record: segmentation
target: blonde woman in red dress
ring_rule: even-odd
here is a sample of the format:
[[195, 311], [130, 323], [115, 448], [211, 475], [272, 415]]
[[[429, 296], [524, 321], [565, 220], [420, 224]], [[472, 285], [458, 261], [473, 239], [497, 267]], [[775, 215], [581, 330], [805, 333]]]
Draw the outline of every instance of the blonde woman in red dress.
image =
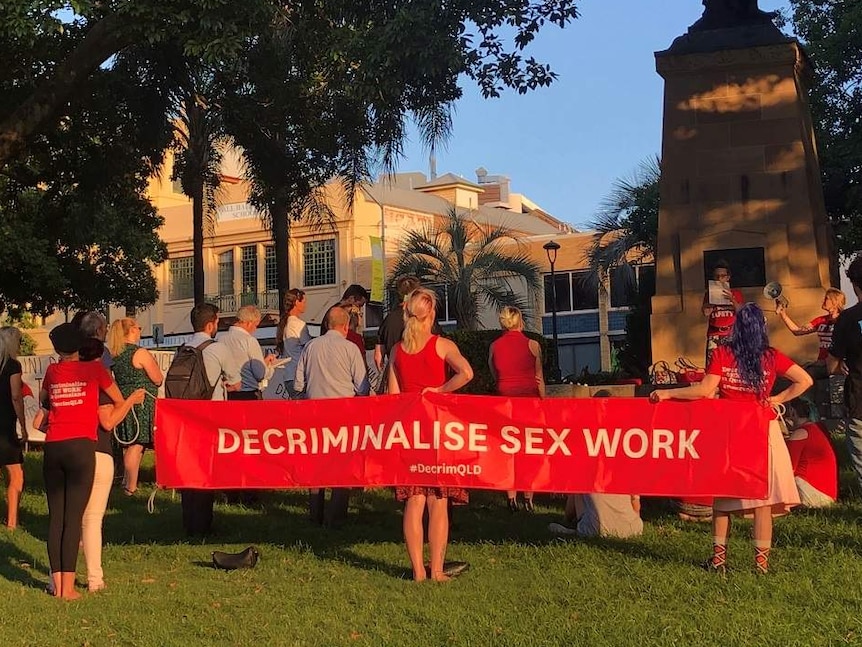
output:
[[[524, 325], [521, 311], [517, 307], [505, 306], [500, 311], [499, 320], [504, 333], [491, 344], [489, 354], [489, 367], [497, 387], [497, 393], [502, 396], [517, 397], [545, 397], [545, 384], [543, 374], [541, 348], [538, 342], [529, 338], [523, 333]], [[507, 491], [508, 506], [511, 512], [518, 512], [517, 491]], [[532, 492], [524, 492], [524, 508], [529, 512], [533, 512], [533, 501]]]
[[[467, 384], [473, 377], [472, 368], [453, 342], [433, 334], [431, 330], [436, 318], [436, 294], [430, 290], [419, 287], [408, 296], [404, 310], [405, 327], [401, 342], [393, 348], [392, 367], [388, 379], [388, 392], [392, 394], [421, 392], [452, 393]], [[402, 527], [415, 582], [425, 580], [427, 576], [423, 556], [424, 543], [423, 514], [427, 506], [429, 516], [428, 539], [430, 554], [430, 577], [437, 582], [451, 579], [443, 573], [443, 568], [449, 533], [448, 500], [456, 504], [466, 504], [468, 500], [467, 490], [460, 488], [406, 486], [396, 488], [396, 499], [406, 502]], [[447, 378], [447, 366], [452, 376]]]

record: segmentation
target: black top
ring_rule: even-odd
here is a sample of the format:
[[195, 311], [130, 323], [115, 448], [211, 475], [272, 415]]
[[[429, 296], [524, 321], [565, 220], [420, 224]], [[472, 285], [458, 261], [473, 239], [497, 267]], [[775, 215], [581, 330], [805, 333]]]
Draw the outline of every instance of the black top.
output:
[[[392, 348], [401, 341], [404, 329], [404, 311], [402, 306], [389, 312], [384, 319], [378, 330], [378, 343], [384, 347], [385, 351], [385, 356], [390, 356]], [[432, 326], [432, 334], [437, 335], [442, 335], [442, 330], [436, 320]]]
[[[98, 424], [97, 433], [97, 441], [95, 451], [111, 455], [113, 454], [112, 441], [113, 432], [105, 430], [100, 424]], [[103, 391], [100, 390], [99, 395], [99, 406], [108, 405], [112, 405], [113, 401], [109, 395]]]
[[845, 362], [849, 371], [845, 384], [845, 402], [847, 406], [849, 415], [854, 418], [862, 418], [862, 304], [858, 304], [841, 312], [835, 324], [829, 354]]
[[22, 369], [21, 365], [17, 360], [9, 358], [0, 371], [0, 423], [3, 427], [14, 426], [17, 421], [17, 416], [15, 412], [12, 400], [11, 385], [11, 377], [16, 374], [22, 374]]

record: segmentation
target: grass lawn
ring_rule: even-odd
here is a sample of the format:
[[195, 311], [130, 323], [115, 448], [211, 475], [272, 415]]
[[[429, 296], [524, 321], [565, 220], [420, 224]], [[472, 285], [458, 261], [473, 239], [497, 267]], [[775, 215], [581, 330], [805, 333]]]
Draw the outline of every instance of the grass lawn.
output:
[[[158, 646], [237, 645], [284, 646], [363, 645], [713, 645], [862, 645], [862, 514], [858, 493], [851, 493], [848, 503], [827, 512], [801, 512], [777, 521], [771, 575], [754, 576], [748, 522], [738, 522], [729, 550], [733, 571], [723, 578], [698, 569], [711, 547], [710, 525], [681, 523], [659, 500], [644, 500], [645, 536], [634, 541], [560, 540], [549, 537], [546, 524], [560, 519], [563, 499], [540, 496], [535, 514], [510, 515], [502, 493], [475, 492], [470, 507], [456, 510], [449, 559], [470, 561], [472, 569], [450, 584], [414, 583], [406, 579], [408, 562], [400, 537], [401, 511], [388, 491], [359, 493], [351, 503], [351, 524], [337, 531], [324, 531], [305, 521], [303, 493], [266, 492], [259, 507], [216, 506], [217, 536], [207, 543], [188, 541], [181, 532], [179, 499], [160, 491], [154, 514], [146, 512], [146, 487], [129, 499], [115, 486], [105, 526], [104, 569], [109, 589], [70, 604], [45, 595], [47, 510], [41, 484], [41, 453], [28, 455], [21, 529], [0, 531], [0, 645], [34, 647], [124, 645]], [[263, 559], [253, 571], [221, 572], [209, 567], [211, 549], [237, 551], [250, 544], [258, 545]], [[82, 556], [78, 580], [85, 580]]]

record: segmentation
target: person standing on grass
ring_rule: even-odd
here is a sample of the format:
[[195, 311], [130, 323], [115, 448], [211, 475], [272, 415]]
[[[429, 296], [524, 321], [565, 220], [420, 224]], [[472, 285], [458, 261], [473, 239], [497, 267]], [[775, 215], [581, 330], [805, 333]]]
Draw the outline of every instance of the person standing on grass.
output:
[[117, 384], [124, 396], [128, 396], [137, 389], [144, 388], [152, 397], [146, 399], [136, 411], [134, 416], [121, 422], [117, 429], [117, 437], [123, 446], [124, 480], [123, 485], [124, 493], [131, 497], [137, 490], [140, 466], [145, 449], [153, 449], [153, 435], [155, 404], [159, 388], [163, 381], [163, 375], [154, 356], [146, 349], [138, 346], [141, 336], [141, 327], [133, 318], [122, 318], [113, 322], [109, 331], [107, 346], [114, 361], [113, 371]]
[[[105, 589], [104, 575], [102, 567], [102, 529], [114, 473], [113, 440], [113, 429], [129, 412], [134, 405], [141, 404], [146, 396], [145, 389], [137, 389], [119, 406], [115, 406], [109, 395], [103, 391], [99, 391], [98, 429], [95, 451], [95, 467], [93, 484], [82, 521], [82, 544], [87, 572], [88, 591], [92, 593]], [[79, 355], [80, 362], [90, 362], [102, 359], [104, 345], [96, 338], [87, 338], [82, 343]], [[46, 409], [40, 409], [34, 420], [34, 429], [40, 427], [46, 414]]]
[[[355, 344], [348, 339], [350, 316], [347, 310], [340, 306], [332, 306], [325, 316], [326, 333], [311, 341], [302, 352], [296, 369], [295, 388], [311, 400], [350, 397], [368, 395], [370, 389], [364, 360]], [[314, 488], [309, 491], [309, 511], [311, 519], [318, 524], [336, 528], [346, 520], [348, 511], [350, 488], [333, 488], [329, 507], [324, 516], [325, 488]]]
[[276, 347], [279, 357], [289, 359], [284, 368], [286, 393], [290, 399], [299, 399], [299, 394], [294, 387], [294, 383], [297, 364], [303, 349], [312, 339], [306, 323], [300, 316], [305, 312], [307, 305], [304, 291], [297, 289], [292, 289], [287, 291], [284, 298], [284, 309], [285, 313], [278, 324], [276, 336]]
[[[497, 393], [502, 396], [517, 397], [544, 397], [545, 393], [541, 349], [537, 341], [529, 339], [524, 333], [524, 323], [521, 311], [517, 307], [504, 306], [499, 313], [499, 320], [504, 333], [490, 345], [488, 364], [492, 377], [497, 385]], [[508, 508], [513, 513], [518, 511], [517, 491], [507, 491]], [[524, 508], [529, 512], [534, 511], [532, 492], [524, 492]]]
[[831, 374], [845, 374], [844, 393], [844, 402], [847, 410], [845, 423], [846, 439], [852, 466], [858, 481], [862, 486], [862, 254], [858, 254], [847, 268], [846, 273], [859, 303], [843, 311], [835, 323], [831, 344], [826, 360], [827, 371]]
[[[655, 403], [669, 398], [691, 400], [710, 397], [718, 390], [720, 397], [742, 401], [758, 401], [767, 406], [782, 404], [804, 393], [814, 383], [808, 373], [783, 354], [770, 346], [763, 312], [755, 303], [747, 303], [737, 313], [733, 333], [728, 345], [717, 348], [702, 382], [684, 388], [654, 391], [649, 398]], [[754, 517], [753, 534], [756, 572], [764, 575], [768, 570], [768, 562], [772, 539], [772, 518], [786, 513], [800, 502], [788, 451], [780, 431], [776, 425], [770, 425], [768, 440], [769, 461], [768, 482], [768, 495], [764, 500], [716, 498], [713, 507], [713, 555], [704, 565], [712, 572], [725, 572], [727, 559], [727, 542], [731, 527], [731, 513]], [[776, 395], [770, 396], [775, 380], [780, 374], [790, 380], [790, 385]]]
[[119, 389], [100, 362], [79, 362], [79, 352], [85, 339], [73, 324], [62, 324], [50, 331], [49, 336], [60, 361], [47, 367], [38, 400], [49, 404], [43, 463], [44, 480], [48, 506], [48, 551], [54, 596], [66, 599], [76, 599], [81, 596], [75, 589], [75, 574], [84, 512], [91, 494], [94, 478], [99, 399], [99, 391], [105, 391], [115, 405], [122, 406], [125, 402]]
[[[20, 346], [21, 334], [17, 327], [5, 326], [0, 329], [0, 463], [5, 469], [7, 482], [6, 495], [7, 512], [5, 526], [10, 529], [17, 528], [19, 503], [24, 484], [23, 459], [22, 446], [28, 439], [25, 418], [23, 392], [22, 368], [17, 359]], [[21, 434], [20, 441], [16, 430], [20, 424]]]
[[[473, 379], [473, 370], [454, 343], [432, 333], [432, 327], [436, 319], [436, 294], [428, 289], [418, 288], [407, 296], [403, 313], [405, 323], [402, 341], [393, 347], [388, 382], [388, 392], [392, 394], [421, 392], [448, 393], [456, 391]], [[396, 488], [396, 499], [405, 502], [403, 532], [415, 582], [425, 580], [427, 576], [423, 558], [424, 539], [423, 526], [423, 512], [428, 509], [428, 535], [430, 554], [430, 578], [436, 581], [446, 581], [450, 579], [443, 571], [449, 531], [448, 503], [450, 499], [456, 504], [467, 504], [468, 492], [461, 488], [407, 486]], [[447, 379], [447, 366], [453, 375]]]

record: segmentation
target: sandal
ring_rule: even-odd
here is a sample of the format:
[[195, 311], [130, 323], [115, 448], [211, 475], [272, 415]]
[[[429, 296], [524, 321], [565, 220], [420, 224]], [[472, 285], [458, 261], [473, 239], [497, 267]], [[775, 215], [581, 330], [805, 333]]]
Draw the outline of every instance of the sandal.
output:
[[133, 490], [127, 489], [129, 488], [123, 487], [123, 492], [126, 496], [131, 497], [136, 493], [137, 489]]

